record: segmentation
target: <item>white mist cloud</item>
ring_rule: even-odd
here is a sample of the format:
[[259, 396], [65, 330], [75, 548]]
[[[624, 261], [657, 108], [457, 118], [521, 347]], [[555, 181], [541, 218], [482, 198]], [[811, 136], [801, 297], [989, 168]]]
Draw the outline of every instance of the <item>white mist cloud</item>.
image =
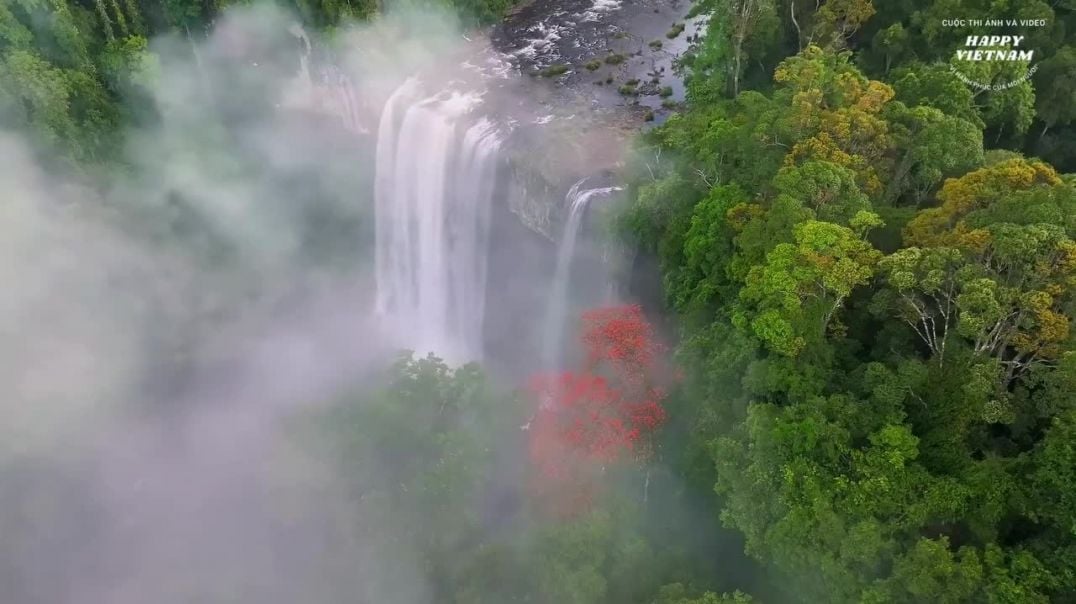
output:
[[[92, 604], [175, 604], [196, 601], [271, 604], [355, 602], [421, 604], [432, 600], [415, 550], [372, 551], [365, 538], [390, 527], [353, 525], [357, 502], [338, 485], [338, 467], [288, 448], [283, 425], [297, 410], [326, 401], [380, 367], [396, 339], [367, 312], [372, 307], [374, 139], [383, 103], [404, 80], [420, 71], [425, 90], [468, 90], [470, 78], [492, 78], [506, 85], [483, 97], [483, 110], [524, 124], [533, 121], [506, 64], [476, 32], [461, 33], [455, 20], [440, 11], [396, 9], [376, 23], [339, 30], [331, 40], [311, 40], [288, 14], [258, 5], [225, 13], [208, 39], [195, 42], [181, 36], [152, 41], [157, 67], [146, 71], [155, 118], [126, 134], [126, 164], [108, 178], [84, 183], [45, 167], [15, 134], [0, 135], [0, 465], [0, 578], [5, 601]], [[544, 241], [519, 258], [498, 248], [489, 252], [513, 281], [497, 295], [499, 340], [520, 346], [518, 299], [545, 300], [539, 258]], [[502, 240], [522, 239], [519, 225]]]
[[379, 601], [420, 602], [429, 600], [409, 552], [398, 551], [398, 577], [368, 576], [372, 553], [339, 521], [354, 503], [333, 487], [334, 469], [306, 459], [302, 482], [281, 479], [280, 469], [301, 462], [281, 447], [283, 422], [299, 408], [326, 401], [382, 364], [391, 342], [368, 312], [372, 301], [372, 138], [382, 100], [422, 62], [464, 42], [450, 21], [428, 12], [418, 19], [405, 15], [341, 32], [331, 44], [313, 46], [334, 49], [338, 74], [349, 77], [349, 87], [331, 83], [315, 68], [291, 16], [261, 6], [228, 13], [208, 39], [194, 46], [182, 37], [152, 42], [160, 62], [151, 91], [160, 119], [126, 134], [128, 164], [106, 181], [82, 183], [38, 164], [28, 143], [11, 133], [0, 135], [0, 505], [0, 580], [8, 602], [132, 604], [218, 601], [263, 603]]
[[24, 144], [11, 134], [0, 135], [0, 176], [5, 196], [0, 208], [0, 348], [0, 381], [5, 391], [0, 397], [0, 455], [13, 455], [62, 445], [77, 433], [92, 433], [99, 418], [114, 409], [138, 377], [138, 340], [151, 289], [144, 289], [146, 276], [152, 273], [151, 262], [124, 238], [93, 218], [94, 206], [100, 202], [91, 191], [56, 182], [34, 162]]

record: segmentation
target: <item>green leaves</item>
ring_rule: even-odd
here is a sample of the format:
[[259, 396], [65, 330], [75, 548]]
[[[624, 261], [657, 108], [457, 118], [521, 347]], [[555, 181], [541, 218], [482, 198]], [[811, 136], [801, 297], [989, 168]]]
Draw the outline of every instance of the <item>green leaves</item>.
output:
[[732, 242], [734, 232], [726, 219], [730, 210], [746, 198], [746, 194], [737, 185], [726, 185], [713, 188], [707, 197], [696, 205], [691, 217], [690, 226], [684, 236], [683, 249], [683, 261], [668, 278], [668, 293], [677, 308], [683, 311], [693, 308], [705, 309], [719, 303], [732, 285], [726, 269], [734, 254]]
[[798, 165], [784, 167], [774, 176], [773, 185], [776, 190], [793, 198], [814, 211], [814, 215], [820, 220], [837, 223], [847, 223], [858, 212], [864, 212], [870, 208], [870, 203], [867, 197], [856, 184], [854, 171], [829, 161], [811, 160]]
[[[18, 49], [5, 54], [0, 65], [0, 88], [10, 92], [5, 110], [24, 123], [33, 127], [46, 143], [56, 144], [66, 140], [74, 142], [78, 135], [78, 127], [69, 112], [71, 104], [69, 84], [63, 72], [51, 65], [34, 52]], [[75, 155], [83, 154], [80, 148]]]
[[876, 12], [871, 0], [832, 0], [825, 3], [819, 8], [814, 16], [814, 36], [821, 40], [827, 42], [831, 48], [842, 48], [846, 45], [849, 38]]
[[[980, 127], [964, 118], [950, 115], [932, 107], [919, 106], [909, 109], [900, 103], [894, 103], [890, 105], [889, 117], [894, 125], [895, 138], [903, 152], [903, 156], [897, 166], [887, 188], [886, 201], [895, 202], [903, 195], [908, 195], [912, 201], [918, 203], [941, 182], [943, 177], [954, 175], [980, 166], [983, 161], [983, 142]], [[958, 148], [960, 153], [952, 152]]]
[[761, 61], [773, 47], [779, 35], [779, 21], [776, 14], [778, 5], [772, 0], [734, 0], [727, 2], [706, 2], [697, 12], [710, 12], [707, 33], [700, 50], [692, 64], [693, 75], [689, 87], [689, 98], [712, 101], [724, 94], [730, 97], [736, 97], [741, 89], [741, 83], [752, 64]]
[[1029, 456], [1032, 470], [1028, 486], [1028, 496], [1029, 512], [1034, 518], [1049, 522], [1070, 539], [1076, 536], [1076, 491], [1071, 486], [1076, 483], [1076, 412], [1071, 411], [1055, 417], [1045, 438]]
[[892, 78], [896, 98], [909, 108], [933, 108], [947, 116], [965, 120], [980, 130], [984, 125], [975, 103], [975, 98], [972, 90], [962, 82], [948, 64], [940, 63], [928, 64], [912, 62], [895, 71]]
[[[854, 288], [867, 283], [881, 254], [858, 236], [852, 229], [827, 222], [807, 221], [794, 227], [794, 244], [780, 244], [768, 254], [766, 264], [751, 269], [739, 297], [744, 304], [739, 321], [745, 324], [753, 308], [756, 315], [749, 323], [756, 335], [775, 351], [790, 356], [796, 356], [808, 342], [819, 342], [834, 315]], [[862, 230], [881, 223], [876, 215], [863, 213], [857, 216], [856, 223]]]
[[129, 93], [134, 85], [149, 89], [156, 83], [160, 67], [156, 56], [148, 52], [148, 41], [140, 36], [129, 36], [109, 43], [101, 56], [101, 66], [105, 75], [119, 93]]
[[[982, 93], [969, 87], [921, 41], [945, 42], [954, 28], [939, 28], [932, 17], [960, 8], [987, 13], [986, 4], [951, 2], [916, 11], [920, 17], [898, 24], [905, 7], [879, 6], [875, 53], [865, 61], [812, 46], [779, 64], [772, 92], [744, 91], [732, 102], [696, 94], [689, 109], [657, 132], [667, 153], [679, 153], [684, 165], [670, 168], [680, 181], [697, 184], [691, 195], [664, 194], [665, 217], [655, 231], [673, 307], [688, 319], [680, 354], [691, 371], [678, 412], [696, 417], [691, 451], [709, 451], [724, 523], [745, 535], [747, 553], [780, 571], [795, 588], [792, 601], [877, 602], [1058, 602], [1076, 594], [1074, 530], [1069, 428], [1076, 377], [1071, 321], [1076, 306], [1076, 192], [1049, 164], [999, 149], [984, 151], [983, 127], [990, 143], [1021, 140], [1038, 111], [1063, 125], [1071, 116], [1043, 100], [1036, 110], [1029, 83]], [[809, 3], [793, 1], [787, 31], [813, 31]], [[1025, 66], [972, 65], [973, 75], [997, 84]], [[855, 66], [880, 62], [893, 71], [892, 85], [869, 79]], [[1051, 7], [1035, 1], [1008, 7], [1017, 14], [1039, 14]], [[1067, 78], [1067, 54], [1050, 66], [1059, 79]], [[669, 585], [669, 597], [690, 602], [691, 590]], [[895, 224], [878, 238], [882, 214]], [[921, 56], [927, 63], [898, 64], [905, 56]], [[833, 11], [852, 5], [825, 3]]]
[[662, 587], [652, 604], [749, 604], [755, 601], [752, 597], [739, 591], [719, 595], [712, 592], [706, 592], [694, 598], [686, 586], [680, 583], [674, 583]]
[[965, 549], [954, 555], [947, 537], [936, 539], [920, 538], [908, 552], [897, 560], [891, 576], [869, 588], [864, 595], [864, 601], [873, 603], [915, 601], [923, 599], [939, 602], [965, 602], [978, 591], [983, 572], [975, 551]]
[[[746, 532], [749, 551], [773, 560], [805, 593], [800, 594], [807, 602], [817, 598], [842, 601], [868, 599], [879, 589], [871, 583], [895, 562], [896, 570], [888, 582], [898, 584], [916, 575], [910, 571], [905, 578], [899, 568], [914, 565], [918, 556], [946, 549], [905, 552], [902, 546], [917, 542], [919, 525], [953, 516], [966, 502], [969, 493], [945, 479], [934, 478], [917, 465], [918, 441], [907, 426], [870, 419], [871, 410], [858, 401], [836, 397], [779, 408], [768, 405], [752, 406], [745, 430], [717, 442], [713, 455], [719, 471], [718, 492], [728, 498], [725, 521]], [[856, 438], [841, 427], [853, 415], [873, 424], [865, 440]]]
[[50, 0], [42, 3], [27, 2], [14, 7], [0, 7], [0, 58], [0, 116], [50, 150], [81, 167], [115, 158], [121, 108], [118, 98], [108, 90], [100, 76], [94, 50], [103, 43], [96, 38], [95, 24], [88, 13], [61, 0]]
[[1036, 74], [1036, 110], [1038, 117], [1044, 122], [1044, 130], [1055, 126], [1068, 124], [1076, 120], [1076, 106], [1071, 101], [1073, 91], [1076, 90], [1076, 46], [1064, 46], [1054, 54], [1042, 61]]
[[29, 28], [18, 20], [13, 13], [9, 4], [0, 5], [0, 41], [2, 41], [8, 46], [15, 48], [24, 48], [30, 45], [33, 40], [33, 35]]
[[[432, 585], [458, 574], [474, 550], [479, 532], [478, 504], [491, 475], [496, 436], [518, 428], [519, 413], [509, 400], [498, 400], [480, 369], [475, 364], [452, 369], [433, 355], [417, 359], [409, 354], [401, 356], [380, 378], [379, 389], [346, 395], [329, 409], [313, 413], [307, 423], [309, 439], [305, 446], [333, 465], [345, 484], [338, 486], [353, 494], [353, 509], [341, 519], [349, 529], [363, 535], [365, 545], [416, 558], [425, 577]], [[384, 567], [371, 568], [371, 572], [392, 576], [391, 561], [401, 559], [387, 556]]]

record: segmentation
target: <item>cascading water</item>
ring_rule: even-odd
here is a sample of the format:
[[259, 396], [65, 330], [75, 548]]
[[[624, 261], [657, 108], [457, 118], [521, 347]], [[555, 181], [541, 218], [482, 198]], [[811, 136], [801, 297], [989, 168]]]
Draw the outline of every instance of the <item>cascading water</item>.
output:
[[584, 178], [571, 187], [566, 197], [566, 202], [569, 211], [558, 248], [556, 264], [544, 326], [543, 360], [547, 367], [554, 369], [560, 369], [564, 334], [567, 318], [569, 290], [573, 262], [578, 238], [583, 219], [590, 200], [597, 196], [603, 196], [620, 190], [619, 186], [581, 189], [588, 179]]
[[453, 363], [481, 359], [492, 197], [496, 178], [500, 138], [491, 121], [467, 119], [480, 95], [446, 91], [431, 97], [423, 97], [421, 83], [411, 78], [390, 97], [382, 113], [378, 133], [375, 188], [377, 312], [404, 344], [422, 354], [431, 351]]
[[331, 62], [312, 65], [313, 47], [307, 34], [300, 24], [296, 23], [289, 26], [289, 32], [301, 42], [299, 57], [299, 69], [295, 84], [291, 89], [285, 91], [282, 104], [307, 110], [313, 110], [335, 116], [342, 120], [344, 127], [356, 134], [365, 135], [369, 133], [368, 122], [369, 107], [362, 103], [355, 87], [348, 76]]

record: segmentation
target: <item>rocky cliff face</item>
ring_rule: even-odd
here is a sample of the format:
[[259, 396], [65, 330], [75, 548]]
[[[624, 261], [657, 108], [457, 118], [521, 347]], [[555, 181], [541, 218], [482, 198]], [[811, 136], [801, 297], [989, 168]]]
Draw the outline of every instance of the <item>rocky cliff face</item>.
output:
[[508, 168], [510, 176], [507, 183], [505, 192], [509, 209], [525, 227], [551, 241], [555, 241], [554, 225], [559, 209], [556, 199], [557, 195], [553, 184], [543, 179], [541, 175], [530, 171], [524, 166], [511, 164]]
[[490, 33], [493, 46], [522, 76], [516, 92], [527, 99], [526, 109], [512, 117], [523, 125], [515, 130], [507, 161], [512, 182], [507, 193], [507, 205], [526, 227], [554, 241], [564, 218], [564, 196], [571, 184], [583, 177], [617, 171], [629, 139], [640, 130], [665, 119], [684, 98], [684, 87], [674, 63], [690, 46], [703, 23], [698, 19], [685, 19], [692, 5], [688, 0], [645, 0], [624, 4], [619, 0], [554, 0], [545, 2], [525, 2]]
[[506, 159], [506, 170], [509, 176], [505, 189], [507, 206], [526, 227], [552, 241], [557, 239], [567, 211], [565, 197], [572, 184], [587, 176], [597, 181], [613, 181], [620, 162], [619, 156], [606, 152], [610, 149], [618, 150], [626, 146], [626, 132], [595, 128], [591, 131], [576, 132], [561, 140], [559, 145], [551, 145], [549, 140], [516, 142]]

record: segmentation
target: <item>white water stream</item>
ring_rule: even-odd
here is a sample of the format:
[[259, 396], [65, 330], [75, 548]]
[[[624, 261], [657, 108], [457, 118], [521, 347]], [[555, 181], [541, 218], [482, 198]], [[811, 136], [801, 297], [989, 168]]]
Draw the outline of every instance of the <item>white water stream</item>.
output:
[[550, 369], [559, 369], [562, 362], [564, 332], [566, 328], [573, 261], [575, 257], [576, 245], [588, 204], [593, 198], [608, 195], [622, 189], [618, 187], [582, 188], [588, 179], [584, 178], [572, 186], [565, 198], [569, 212], [558, 248], [556, 264], [544, 326], [543, 355], [543, 363]]
[[376, 163], [376, 256], [377, 312], [404, 345], [423, 355], [432, 351], [452, 364], [481, 359], [492, 197], [496, 179], [500, 138], [489, 120], [468, 118], [479, 96], [448, 91], [425, 97], [419, 82], [413, 78], [400, 87], [386, 103], [379, 122]]

